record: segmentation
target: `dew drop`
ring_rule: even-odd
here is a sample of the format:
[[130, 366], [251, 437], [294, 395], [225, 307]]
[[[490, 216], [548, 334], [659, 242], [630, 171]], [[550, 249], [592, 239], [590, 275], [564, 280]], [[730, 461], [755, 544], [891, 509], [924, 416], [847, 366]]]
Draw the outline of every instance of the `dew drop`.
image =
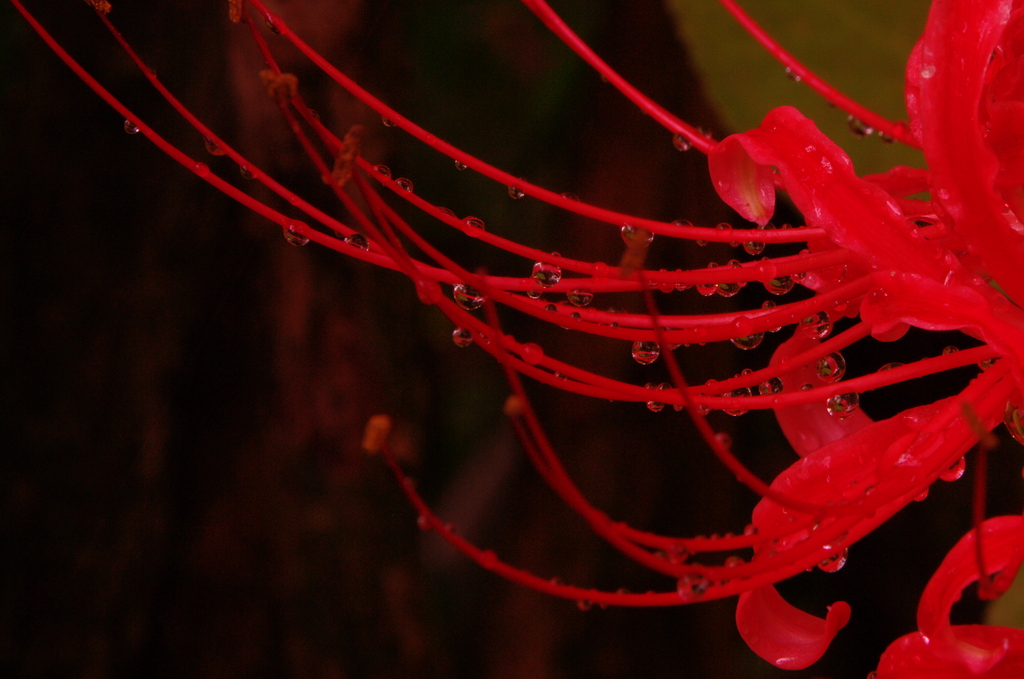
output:
[[212, 139], [204, 137], [204, 145], [207, 152], [212, 155], [217, 156], [221, 156], [225, 155], [225, 151], [215, 142]]
[[125, 119], [123, 125], [124, 131], [128, 134], [133, 135], [138, 133], [139, 129], [135, 123], [131, 120]]
[[930, 65], [924, 65], [920, 70], [920, 77], [927, 79], [932, 78], [936, 72], [936, 66], [928, 64]]
[[570, 201], [579, 202], [580, 198], [574, 193], [570, 192], [565, 192], [560, 194], [562, 198]]
[[[751, 396], [751, 390], [747, 387], [740, 387], [725, 394], [725, 396], [736, 398], [743, 398]], [[745, 408], [734, 408], [725, 408], [723, 409], [725, 413], [731, 416], [741, 416], [749, 411]]]
[[700, 598], [706, 593], [710, 586], [710, 582], [702, 576], [694, 574], [685, 576], [678, 581], [677, 586], [677, 591], [680, 597], [684, 601], [692, 601]]
[[773, 377], [759, 384], [758, 389], [759, 394], [764, 396], [777, 394], [782, 392], [784, 387], [782, 380], [778, 377]]
[[692, 148], [691, 142], [681, 134], [674, 134], [672, 140], [674, 149], [680, 152], [686, 152]]
[[532, 277], [541, 287], [549, 287], [558, 283], [562, 277], [562, 271], [560, 267], [542, 262], [536, 262], [533, 267], [532, 272]]
[[878, 372], [883, 372], [891, 370], [897, 368], [902, 367], [904, 364], [900, 362], [891, 362], [884, 365], [880, 368]]
[[391, 179], [392, 175], [391, 169], [387, 165], [381, 164], [376, 164], [373, 169], [379, 174], [385, 177]]
[[485, 297], [475, 289], [467, 285], [459, 283], [455, 285], [453, 289], [453, 297], [457, 304], [462, 308], [470, 311], [478, 309], [484, 304]]
[[813, 339], [824, 339], [829, 335], [832, 329], [832, 324], [826, 311], [822, 311], [801, 320], [799, 325], [801, 330], [809, 337]]
[[1024, 444], [1024, 411], [1008, 400], [1004, 413], [1004, 423], [1011, 436], [1019, 443]]
[[631, 353], [633, 358], [640, 364], [647, 365], [656, 361], [660, 354], [660, 347], [657, 342], [649, 341], [637, 341], [633, 343]]
[[536, 290], [527, 290], [526, 295], [531, 299], [539, 299], [543, 296], [543, 292]]
[[795, 281], [789, 276], [776, 276], [765, 282], [764, 285], [767, 291], [774, 295], [783, 295], [792, 290], [795, 285]]
[[850, 393], [834, 395], [827, 400], [826, 407], [829, 414], [841, 420], [849, 417], [859, 409], [859, 394], [855, 392]]
[[200, 162], [196, 162], [193, 167], [193, 170], [196, 175], [202, 178], [207, 177], [210, 173], [209, 167], [206, 163]]
[[955, 346], [950, 345], [943, 348], [942, 355], [949, 355], [958, 352], [959, 348]]
[[293, 223], [289, 223], [286, 227], [283, 228], [283, 235], [288, 243], [294, 246], [306, 246], [309, 242], [309, 238], [301, 234], [297, 225]]
[[507, 188], [508, 195], [513, 199], [516, 200], [523, 198], [526, 194], [522, 189], [515, 185], [509, 185]]
[[[653, 399], [646, 402], [646, 407], [652, 412], [659, 412], [664, 409], [665, 403]], [[647, 383], [645, 386], [646, 389], [655, 390], [659, 390], [663, 386], [652, 383]], [[671, 388], [671, 385], [665, 385], [666, 388]]]
[[473, 339], [471, 331], [465, 328], [457, 327], [452, 331], [452, 339], [455, 345], [461, 348], [465, 348], [473, 344]]
[[395, 182], [397, 186], [405, 191], [409, 192], [413, 192], [414, 188], [413, 182], [409, 178], [401, 177], [397, 179], [396, 178]]
[[381, 119], [382, 124], [386, 127], [395, 127], [395, 122], [384, 116], [382, 116]]
[[815, 366], [817, 375], [824, 383], [829, 384], [839, 381], [845, 375], [846, 369], [846, 362], [843, 356], [838, 352], [833, 352], [817, 361]]
[[950, 482], [958, 480], [964, 475], [966, 467], [966, 462], [964, 457], [961, 457], [958, 461], [940, 475], [940, 478], [945, 481]]
[[733, 345], [742, 350], [751, 350], [757, 348], [762, 342], [764, 338], [764, 333], [755, 333], [743, 337], [733, 338], [730, 340]]
[[720, 297], [730, 298], [738, 294], [743, 285], [738, 282], [723, 282], [717, 284], [715, 287], [715, 291]]
[[762, 242], [752, 241], [743, 242], [743, 248], [746, 253], [750, 255], [759, 255], [765, 250], [766, 244]]
[[786, 67], [785, 72], [788, 78], [794, 82], [798, 83], [802, 81], [801, 76], [794, 71], [791, 67]]
[[653, 241], [654, 234], [646, 230], [629, 224], [624, 224], [621, 228], [620, 232], [623, 240], [627, 245], [646, 247]]
[[[710, 284], [697, 284], [695, 287], [699, 294], [706, 297], [713, 295], [718, 288], [717, 284], [712, 283]], [[719, 265], [714, 262], [709, 262], [706, 268], [709, 269], [718, 267]], [[705, 245], [706, 241], [704, 241]]]
[[369, 244], [366, 238], [361, 233], [353, 233], [344, 239], [345, 243], [351, 246], [365, 251], [369, 251]]
[[251, 180], [255, 178], [255, 174], [251, 166], [245, 165], [239, 165], [239, 172], [242, 177], [247, 180]]
[[577, 289], [567, 293], [567, 299], [574, 307], [587, 307], [592, 301], [594, 296], [593, 293], [587, 290]]
[[463, 221], [467, 226], [481, 230], [485, 230], [485, 224], [484, 220], [478, 217], [474, 216], [467, 216]]
[[841, 570], [846, 563], [848, 558], [848, 548], [844, 548], [842, 551], [834, 553], [818, 564], [818, 568], [822, 571], [832, 573]]
[[467, 169], [467, 165], [462, 162], [458, 160], [455, 160], [454, 163], [457, 170], [462, 171], [466, 170]]

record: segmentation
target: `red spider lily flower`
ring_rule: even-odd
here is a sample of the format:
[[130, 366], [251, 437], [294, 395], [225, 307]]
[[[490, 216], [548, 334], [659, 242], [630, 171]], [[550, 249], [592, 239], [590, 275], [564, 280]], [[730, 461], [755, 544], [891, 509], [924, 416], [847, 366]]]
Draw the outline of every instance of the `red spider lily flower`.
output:
[[[141, 132], [196, 175], [280, 226], [291, 245], [316, 244], [407, 275], [420, 299], [449, 317], [457, 345], [476, 344], [502, 365], [514, 392], [506, 409], [526, 452], [545, 482], [606, 541], [627, 556], [674, 581], [665, 591], [635, 594], [562, 585], [520, 570], [456, 534], [420, 497], [387, 446], [387, 419], [375, 419], [366, 448], [383, 452], [426, 529], [434, 531], [484, 568], [537, 590], [582, 602], [638, 606], [676, 605], [738, 595], [736, 627], [753, 652], [780, 667], [798, 670], [817, 661], [852, 614], [847, 602], [834, 602], [823, 619], [797, 609], [782, 598], [773, 585], [811, 568], [839, 570], [849, 547], [935, 484], [962, 475], [964, 457], [1004, 418], [1016, 437], [1023, 438], [1018, 404], [1024, 379], [1024, 314], [1011, 300], [1023, 299], [1024, 164], [1021, 14], [1009, 0], [937, 0], [906, 72], [910, 126], [885, 120], [837, 93], [771, 41], [731, 0], [721, 2], [802, 80], [882, 134], [923, 148], [929, 171], [896, 168], [883, 175], [859, 177], [848, 156], [795, 108], [775, 108], [758, 128], [716, 141], [649, 100], [592, 52], [543, 0], [522, 0], [531, 11], [614, 86], [667, 129], [677, 146], [707, 153], [711, 179], [721, 198], [754, 227], [701, 226], [620, 213], [519, 179], [439, 139], [368, 93], [313, 50], [259, 0], [231, 0], [229, 17], [247, 31], [266, 63], [262, 82], [303, 150], [348, 214], [343, 221], [297, 196], [242, 156], [175, 98], [121, 37], [107, 18], [108, 5], [94, 3], [100, 18], [154, 87], [219, 152], [304, 216], [285, 214], [236, 188], [158, 135], [82, 69], [20, 5], [11, 0], [56, 52], [126, 119], [126, 131]], [[749, 525], [737, 535], [690, 537], [661, 536], [613, 520], [587, 500], [560, 462], [522, 386], [521, 377], [596, 398], [645, 403], [652, 411], [687, 409], [706, 444], [738, 480], [762, 496]], [[416, 193], [411, 182], [361, 156], [362, 127], [341, 136], [326, 128], [303, 101], [301, 83], [281, 69], [255, 17], [386, 121], [468, 168], [504, 185], [513, 199], [532, 197], [584, 217], [626, 241], [619, 266], [555, 254], [487, 232], [478, 217], [459, 217]], [[969, 676], [1019, 676], [1024, 656], [1022, 633], [997, 628], [949, 626], [948, 610], [967, 582], [981, 578], [989, 595], [1006, 589], [1024, 557], [1024, 534], [1019, 517], [985, 518], [979, 501], [975, 529], [951, 551], [922, 597], [918, 631], [894, 643], [882, 659], [878, 676]], [[638, 385], [589, 371], [569, 357], [549, 356], [540, 345], [502, 330], [502, 315], [514, 312], [620, 343], [641, 365], [663, 363], [671, 381]], [[772, 409], [799, 459], [768, 484], [748, 470], [704, 416], [714, 409], [738, 416], [751, 409]], [[844, 381], [844, 350], [857, 342], [897, 342], [912, 327], [929, 331], [959, 330], [982, 342], [977, 348], [937, 356]], [[463, 268], [409, 225], [391, 205], [401, 200], [466, 236], [523, 258], [520, 276], [493, 276]], [[688, 385], [673, 351], [682, 345], [728, 341], [741, 350], [754, 349], [783, 326], [793, 326], [792, 337], [779, 343], [769, 365], [700, 385]], [[961, 393], [875, 422], [858, 408], [861, 394], [922, 376], [980, 363], [985, 366]], [[671, 272], [645, 269], [645, 253], [664, 238], [743, 245], [742, 260]], [[662, 313], [651, 290], [697, 294], [722, 302], [716, 314]], [[592, 304], [602, 293], [635, 292], [645, 305], [640, 313], [621, 313]], [[771, 223], [780, 191], [805, 218], [802, 227], [775, 229]], [[726, 301], [756, 282], [781, 302], [735, 306]], [[800, 254], [755, 258], [776, 243], [804, 244]], [[799, 301], [785, 297], [798, 283], [813, 294]]]

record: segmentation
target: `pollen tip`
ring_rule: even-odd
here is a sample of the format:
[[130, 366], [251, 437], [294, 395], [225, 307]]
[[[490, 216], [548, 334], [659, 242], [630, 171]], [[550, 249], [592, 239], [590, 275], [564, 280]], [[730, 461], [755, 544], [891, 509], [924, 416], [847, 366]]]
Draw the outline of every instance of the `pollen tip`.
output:
[[85, 0], [88, 5], [101, 14], [105, 15], [109, 14], [112, 9], [112, 6], [110, 2], [106, 0]]
[[371, 417], [366, 424], [362, 441], [362, 447], [368, 454], [372, 455], [378, 453], [382, 448], [390, 432], [392, 425], [391, 418], [385, 414], [379, 414]]
[[512, 394], [506, 400], [503, 409], [505, 415], [510, 418], [517, 418], [522, 416], [524, 410], [523, 403], [519, 396]]

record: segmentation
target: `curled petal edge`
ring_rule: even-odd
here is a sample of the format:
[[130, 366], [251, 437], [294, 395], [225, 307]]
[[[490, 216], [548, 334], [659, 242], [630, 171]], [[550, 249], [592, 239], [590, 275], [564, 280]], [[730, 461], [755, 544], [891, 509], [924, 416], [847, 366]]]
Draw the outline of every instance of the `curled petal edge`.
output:
[[825, 618], [819, 618], [803, 611], [788, 603], [771, 584], [740, 594], [736, 615], [737, 627], [742, 638], [757, 655], [778, 667], [793, 670], [806, 668], [820, 659], [839, 630], [846, 626], [850, 618], [852, 608], [845, 602], [837, 602], [831, 606]]

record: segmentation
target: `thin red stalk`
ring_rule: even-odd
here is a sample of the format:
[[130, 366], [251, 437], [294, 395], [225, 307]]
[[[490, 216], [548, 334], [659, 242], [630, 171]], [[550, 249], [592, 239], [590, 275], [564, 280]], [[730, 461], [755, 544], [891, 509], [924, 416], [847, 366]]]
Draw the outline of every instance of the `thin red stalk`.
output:
[[714, 139], [681, 120], [656, 103], [633, 86], [606, 63], [564, 22], [544, 0], [522, 0], [523, 4], [539, 18], [551, 32], [559, 38], [573, 51], [642, 111], [672, 133], [681, 135], [699, 151], [706, 154], [718, 143]]
[[988, 446], [982, 441], [977, 447], [974, 463], [972, 518], [975, 535], [975, 553], [979, 575], [978, 586], [978, 597], [985, 600], [995, 599], [998, 595], [993, 592], [992, 586], [993, 582], [985, 563], [981, 526], [985, 520], [986, 513]]
[[[605, 209], [567, 198], [498, 169], [442, 140], [383, 103], [340, 71], [294, 33], [280, 17], [271, 12], [258, 0], [245, 0], [263, 15], [279, 34], [293, 45], [329, 77], [366, 105], [417, 139], [445, 155], [506, 186], [516, 186], [526, 194], [571, 212], [616, 225], [630, 224], [653, 233], [719, 242], [737, 241], [736, 233], [712, 233], [713, 229], [680, 226]], [[799, 227], [785, 230], [756, 231], [758, 241], [769, 243], [800, 242], [823, 238], [825, 234], [821, 228]]]
[[[683, 404], [702, 437], [717, 457], [736, 477], [742, 483], [762, 497], [767, 497], [781, 505], [799, 511], [813, 514], [827, 512], [826, 508], [817, 505], [805, 503], [775, 492], [748, 469], [734, 456], [729, 448], [718, 438], [705, 417], [687, 395], [688, 384], [672, 351], [666, 351], [664, 357], [672, 382], [682, 397]], [[650, 290], [646, 289], [643, 296], [649, 313], [654, 324], [654, 331], [659, 344], [667, 344], [659, 322], [660, 315]]]
[[847, 97], [810, 70], [783, 48], [765, 31], [733, 0], [718, 0], [722, 5], [754, 39], [758, 41], [769, 53], [800, 79], [821, 95], [830, 103], [842, 109], [880, 132], [909, 146], [916, 148], [921, 147], [914, 139], [907, 124], [903, 122], [893, 122]]
[[546, 580], [521, 569], [509, 565], [502, 561], [490, 550], [482, 550], [458, 535], [434, 513], [414, 488], [412, 480], [406, 476], [386, 443], [381, 451], [385, 460], [410, 503], [415, 507], [427, 529], [434, 531], [450, 545], [483, 567], [513, 582], [547, 594], [567, 599], [598, 604], [641, 607], [677, 605], [681, 603], [677, 592], [632, 594], [620, 592], [609, 592], [560, 584], [555, 579]]

